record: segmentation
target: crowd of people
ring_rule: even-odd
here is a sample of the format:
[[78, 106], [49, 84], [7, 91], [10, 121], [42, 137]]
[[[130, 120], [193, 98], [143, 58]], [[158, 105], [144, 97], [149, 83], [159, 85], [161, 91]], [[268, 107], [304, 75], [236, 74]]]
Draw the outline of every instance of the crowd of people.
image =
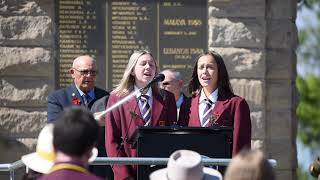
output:
[[[116, 164], [112, 166], [89, 166], [89, 157], [137, 157], [136, 149], [126, 141], [138, 126], [150, 126], [154, 127], [175, 125], [191, 127], [198, 127], [225, 126], [233, 129], [232, 147], [231, 152], [233, 159], [226, 172], [225, 179], [229, 180], [236, 179], [234, 174], [241, 175], [242, 179], [274, 179], [272, 169], [261, 151], [250, 151], [251, 137], [251, 124], [249, 107], [245, 99], [233, 93], [228, 74], [223, 58], [216, 51], [208, 51], [201, 54], [195, 61], [190, 81], [186, 84], [190, 97], [183, 93], [185, 83], [179, 71], [171, 69], [166, 69], [161, 72], [165, 77], [162, 82], [149, 84], [159, 74], [160, 70], [152, 53], [146, 50], [137, 50], [130, 57], [122, 78], [118, 85], [110, 93], [95, 86], [97, 72], [96, 61], [91, 57], [87, 55], [76, 57], [69, 72], [74, 81], [70, 86], [52, 92], [48, 97], [48, 123], [39, 135], [37, 148], [36, 152], [22, 157], [23, 161], [29, 169], [24, 178], [29, 180], [38, 178], [42, 180], [59, 179], [99, 179], [120, 180], [137, 179], [137, 166]], [[218, 171], [202, 166], [201, 157], [198, 153], [187, 150], [180, 150], [173, 153], [170, 157], [167, 168], [156, 171], [150, 175], [150, 179], [221, 179], [222, 175]], [[95, 120], [93, 114], [103, 111], [111, 108], [101, 119]], [[119, 105], [119, 101], [134, 93], [133, 97]], [[33, 158], [37, 159], [38, 166], [29, 165]]]

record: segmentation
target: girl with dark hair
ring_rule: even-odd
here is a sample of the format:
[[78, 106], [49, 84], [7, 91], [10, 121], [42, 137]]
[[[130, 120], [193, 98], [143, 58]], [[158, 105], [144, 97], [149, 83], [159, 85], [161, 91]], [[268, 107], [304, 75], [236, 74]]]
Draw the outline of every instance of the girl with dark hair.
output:
[[181, 125], [205, 127], [209, 127], [217, 125], [231, 127], [233, 128], [233, 143], [232, 156], [236, 155], [243, 147], [250, 147], [251, 141], [251, 124], [249, 107], [246, 100], [234, 94], [231, 87], [227, 70], [222, 57], [216, 51], [209, 51], [200, 55], [195, 63], [191, 79], [189, 83], [189, 93], [193, 96], [184, 102], [180, 110], [179, 123]]

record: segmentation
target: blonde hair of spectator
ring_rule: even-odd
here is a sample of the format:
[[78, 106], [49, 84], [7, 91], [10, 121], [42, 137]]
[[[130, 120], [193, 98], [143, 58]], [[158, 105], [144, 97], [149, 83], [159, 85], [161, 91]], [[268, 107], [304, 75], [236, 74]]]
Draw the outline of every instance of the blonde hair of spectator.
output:
[[275, 176], [274, 171], [271, 165], [268, 161], [264, 154], [261, 150], [243, 150], [232, 159], [229, 165], [225, 174], [224, 180], [275, 180]]

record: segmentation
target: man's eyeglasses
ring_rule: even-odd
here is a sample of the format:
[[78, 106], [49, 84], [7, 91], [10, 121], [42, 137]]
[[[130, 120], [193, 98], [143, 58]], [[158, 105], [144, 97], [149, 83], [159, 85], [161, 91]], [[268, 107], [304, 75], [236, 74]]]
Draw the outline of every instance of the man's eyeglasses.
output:
[[161, 83], [162, 87], [163, 86], [171, 85], [175, 82], [179, 80], [171, 80], [173, 81], [169, 81]]
[[161, 83], [163, 86], [166, 86], [170, 84], [169, 82], [165, 82]]
[[98, 71], [94, 70], [80, 70], [73, 68], [73, 69], [77, 71], [82, 75], [89, 75], [90, 74], [92, 76], [96, 76], [98, 73]]

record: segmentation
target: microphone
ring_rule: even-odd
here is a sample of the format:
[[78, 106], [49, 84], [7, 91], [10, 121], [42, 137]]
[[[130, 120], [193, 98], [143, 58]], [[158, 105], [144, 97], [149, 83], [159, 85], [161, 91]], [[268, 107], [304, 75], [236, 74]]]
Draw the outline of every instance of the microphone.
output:
[[309, 171], [312, 176], [318, 178], [320, 173], [320, 157], [317, 158], [317, 159], [312, 162], [309, 168]]
[[161, 73], [159, 74], [152, 79], [145, 87], [140, 90], [140, 92], [146, 91], [152, 84], [157, 82], [161, 82], [165, 79], [165, 75]]
[[158, 74], [157, 76], [152, 79], [154, 80], [152, 80], [144, 87], [131, 93], [125, 97], [121, 99], [121, 100], [114, 104], [110, 107], [107, 109], [103, 111], [94, 113], [94, 118], [101, 124], [103, 124], [103, 116], [108, 112], [121, 105], [127, 101], [131, 98], [135, 96], [139, 93], [137, 92], [145, 92], [152, 84], [156, 82], [160, 82], [164, 80], [165, 78], [164, 74]]

